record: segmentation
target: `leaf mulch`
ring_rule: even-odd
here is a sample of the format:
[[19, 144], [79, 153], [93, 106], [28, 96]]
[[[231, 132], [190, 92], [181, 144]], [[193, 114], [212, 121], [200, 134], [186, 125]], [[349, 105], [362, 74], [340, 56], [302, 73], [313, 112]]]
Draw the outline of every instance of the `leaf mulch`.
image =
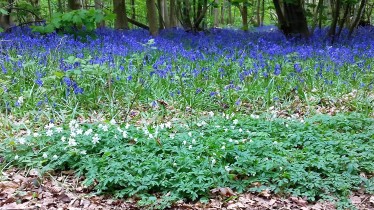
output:
[[[147, 207], [137, 207], [135, 199], [116, 199], [112, 197], [103, 195], [95, 195], [92, 189], [82, 186], [82, 180], [76, 178], [73, 171], [63, 171], [59, 173], [45, 175], [42, 179], [38, 175], [38, 171], [34, 170], [26, 171], [18, 170], [13, 168], [2, 172], [0, 176], [0, 209], [101, 209], [147, 209]], [[199, 202], [191, 203], [180, 201], [175, 203], [171, 209], [235, 209], [250, 209], [254, 210], [275, 209], [326, 210], [331, 210], [336, 209], [333, 203], [327, 202], [308, 203], [305, 199], [295, 197], [283, 198], [273, 194], [266, 190], [256, 194], [249, 193], [237, 194], [227, 187], [211, 189], [211, 197], [208, 203], [204, 204]], [[356, 193], [350, 197], [351, 202], [359, 209], [374, 209], [374, 195], [370, 195], [362, 193]]]

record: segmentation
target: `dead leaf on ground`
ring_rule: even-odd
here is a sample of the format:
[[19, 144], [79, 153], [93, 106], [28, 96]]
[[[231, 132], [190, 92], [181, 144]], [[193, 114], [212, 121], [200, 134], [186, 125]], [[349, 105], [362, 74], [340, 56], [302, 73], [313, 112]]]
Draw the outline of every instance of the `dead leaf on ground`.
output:
[[232, 191], [233, 190], [227, 187], [222, 187], [224, 188], [216, 188], [211, 190], [211, 193], [216, 194], [218, 194], [225, 197], [230, 197], [235, 195], [236, 194]]
[[304, 200], [300, 198], [295, 197], [291, 197], [288, 199], [300, 206], [306, 206], [307, 205], [307, 201]]
[[69, 196], [64, 193], [61, 193], [58, 197], [57, 195], [57, 199], [58, 199], [63, 202], [66, 203], [70, 203], [71, 199]]
[[266, 189], [264, 190], [263, 191], [259, 193], [259, 197], [260, 196], [267, 198], [270, 198], [271, 197], [270, 190]]
[[374, 204], [374, 196], [371, 196], [369, 200], [370, 203], [373, 204]]
[[351, 196], [350, 199], [353, 204], [360, 204], [361, 202], [361, 198], [358, 196]]

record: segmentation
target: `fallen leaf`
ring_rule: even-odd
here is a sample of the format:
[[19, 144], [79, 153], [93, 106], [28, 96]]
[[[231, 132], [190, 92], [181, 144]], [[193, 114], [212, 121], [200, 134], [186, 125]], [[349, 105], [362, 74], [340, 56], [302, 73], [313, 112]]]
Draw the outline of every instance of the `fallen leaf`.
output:
[[264, 198], [269, 198], [271, 195], [269, 190], [267, 189], [263, 190], [263, 191], [259, 193], [259, 196], [266, 197]]
[[374, 204], [374, 196], [371, 196], [369, 200], [370, 203], [373, 204]]
[[300, 198], [295, 197], [291, 197], [288, 199], [300, 206], [306, 206], [307, 205], [307, 201], [304, 200]]
[[350, 199], [353, 204], [360, 204], [361, 202], [361, 198], [358, 196], [351, 196]]
[[71, 200], [69, 196], [64, 193], [61, 193], [58, 197], [57, 195], [57, 199], [58, 199], [65, 203], [69, 203]]
[[234, 195], [236, 194], [232, 191], [233, 190], [227, 187], [223, 187], [225, 188], [216, 188], [211, 190], [212, 193], [214, 194], [218, 194], [222, 196], [229, 197], [233, 196]]

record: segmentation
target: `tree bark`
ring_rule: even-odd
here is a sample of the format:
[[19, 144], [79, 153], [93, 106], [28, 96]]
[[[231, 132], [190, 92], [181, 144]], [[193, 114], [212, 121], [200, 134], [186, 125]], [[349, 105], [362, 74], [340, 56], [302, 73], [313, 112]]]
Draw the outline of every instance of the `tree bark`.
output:
[[339, 37], [344, 27], [344, 25], [347, 20], [350, 8], [350, 5], [348, 4], [346, 4], [344, 12], [344, 14], [341, 20], [340, 19], [339, 27], [336, 37]]
[[157, 36], [158, 34], [157, 14], [157, 10], [155, 2], [155, 0], [146, 0], [147, 14], [148, 21], [149, 25], [149, 30], [151, 35], [153, 36]]
[[332, 38], [331, 42], [334, 43], [335, 39], [336, 32], [336, 28], [340, 12], [341, 4], [341, 0], [336, 0], [335, 8], [333, 9], [332, 7], [333, 12], [332, 23], [331, 23], [328, 35]]
[[358, 25], [358, 24], [362, 17], [363, 12], [366, 2], [366, 0], [361, 0], [360, 5], [353, 23], [352, 24], [349, 30], [348, 37], [351, 37], [355, 29]]
[[322, 18], [321, 13], [323, 5], [323, 0], [319, 0], [316, 10], [313, 16], [313, 23], [311, 31], [311, 34], [313, 34], [317, 25], [317, 20], [319, 16], [320, 20]]
[[176, 27], [177, 25], [176, 11], [176, 7], [175, 0], [170, 0], [170, 8], [169, 17], [170, 27]]
[[243, 30], [246, 31], [249, 29], [248, 22], [248, 8], [247, 3], [248, 5], [248, 0], [244, 0], [246, 1], [243, 1], [243, 5], [241, 9], [242, 23], [243, 26], [242, 27]]
[[115, 29], [122, 29], [126, 30], [129, 29], [127, 18], [126, 9], [125, 0], [113, 0], [113, 10], [116, 15], [115, 23], [114, 25]]
[[219, 4], [218, 0], [215, 0], [215, 4], [217, 4], [217, 5], [214, 6], [213, 10], [214, 22], [213, 26], [216, 27], [218, 27], [219, 23], [219, 18], [218, 7], [218, 2]]

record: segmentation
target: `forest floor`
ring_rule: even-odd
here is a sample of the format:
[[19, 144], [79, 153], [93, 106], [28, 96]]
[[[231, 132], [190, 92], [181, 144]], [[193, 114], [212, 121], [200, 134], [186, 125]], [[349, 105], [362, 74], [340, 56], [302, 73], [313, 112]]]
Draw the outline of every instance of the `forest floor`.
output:
[[[137, 198], [133, 198], [125, 200], [103, 195], [94, 195], [91, 190], [81, 185], [81, 180], [74, 178], [74, 171], [63, 171], [57, 174], [50, 174], [42, 180], [38, 179], [35, 171], [26, 171], [13, 169], [2, 172], [3, 180], [0, 181], [0, 209], [149, 209], [146, 207], [140, 207], [136, 205]], [[237, 194], [228, 188], [220, 188], [212, 190], [212, 194], [208, 203], [179, 201], [174, 204], [171, 209], [259, 209], [286, 209], [319, 210], [331, 210], [336, 209], [335, 205], [331, 202], [324, 201], [322, 202], [310, 203], [301, 198], [291, 197], [287, 198], [283, 198], [265, 191], [257, 194], [251, 193]], [[374, 209], [374, 195], [365, 194], [359, 190], [348, 198], [357, 209], [367, 210]]]

